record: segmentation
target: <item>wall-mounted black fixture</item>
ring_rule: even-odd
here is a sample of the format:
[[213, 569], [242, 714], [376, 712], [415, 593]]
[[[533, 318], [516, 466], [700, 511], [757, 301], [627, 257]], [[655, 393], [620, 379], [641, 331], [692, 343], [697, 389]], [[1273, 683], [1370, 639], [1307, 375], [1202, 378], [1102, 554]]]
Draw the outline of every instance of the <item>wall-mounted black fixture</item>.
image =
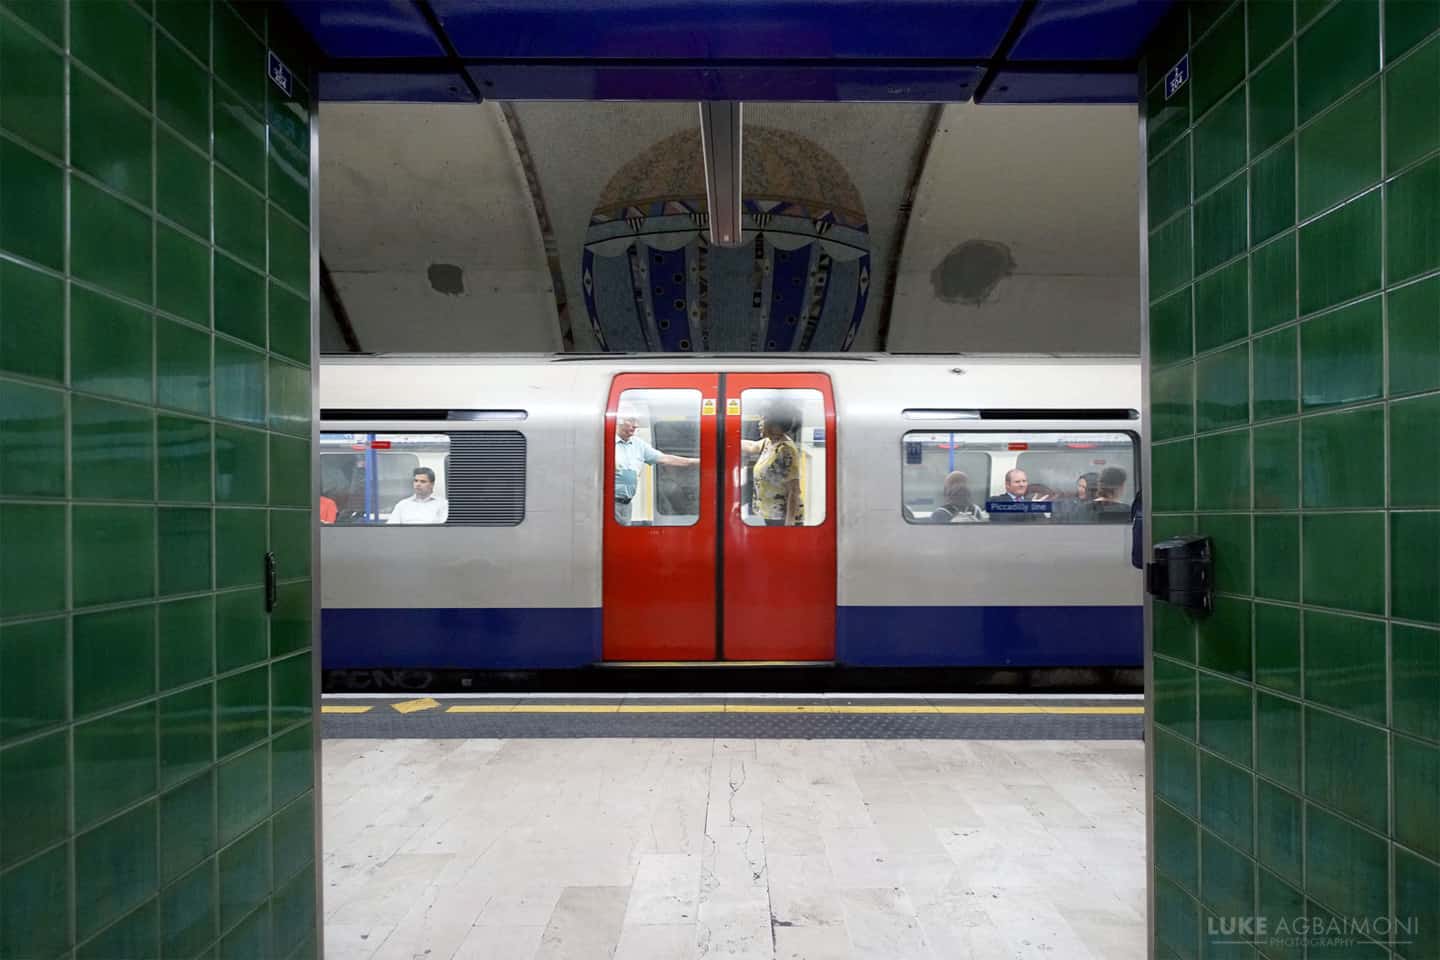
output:
[[1155, 544], [1153, 548], [1153, 560], [1146, 567], [1146, 589], [1157, 600], [1207, 615], [1213, 608], [1213, 548], [1209, 537], [1191, 535], [1174, 537]]
[[276, 558], [274, 552], [266, 552], [264, 556], [265, 609], [267, 613], [274, 611], [278, 598], [278, 575]]

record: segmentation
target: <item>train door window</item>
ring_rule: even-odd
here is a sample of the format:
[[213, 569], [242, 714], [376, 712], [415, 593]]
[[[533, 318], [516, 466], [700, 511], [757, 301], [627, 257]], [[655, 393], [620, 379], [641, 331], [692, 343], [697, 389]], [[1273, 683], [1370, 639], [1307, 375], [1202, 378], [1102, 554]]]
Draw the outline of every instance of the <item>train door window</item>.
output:
[[[433, 524], [446, 522], [446, 461], [450, 446], [450, 437], [440, 434], [322, 433], [320, 459], [321, 485], [320, 522], [342, 525], [397, 523]], [[416, 487], [416, 477], [431, 481], [428, 492]]]
[[[1024, 519], [1066, 523], [1128, 523], [1135, 490], [1135, 437], [1128, 433], [1068, 433], [1018, 432], [907, 433], [903, 439], [902, 508], [906, 521], [920, 523], [948, 523]], [[933, 463], [945, 461], [943, 477]]]
[[701, 392], [693, 389], [632, 389], [622, 391], [618, 401], [615, 444], [614, 511], [617, 523], [639, 526], [691, 526], [698, 522], [700, 511], [699, 483], [702, 454], [700, 446]]
[[812, 389], [749, 389], [741, 391], [742, 498], [741, 517], [749, 526], [818, 526], [825, 521], [827, 508], [826, 497], [825, 414], [822, 392]]

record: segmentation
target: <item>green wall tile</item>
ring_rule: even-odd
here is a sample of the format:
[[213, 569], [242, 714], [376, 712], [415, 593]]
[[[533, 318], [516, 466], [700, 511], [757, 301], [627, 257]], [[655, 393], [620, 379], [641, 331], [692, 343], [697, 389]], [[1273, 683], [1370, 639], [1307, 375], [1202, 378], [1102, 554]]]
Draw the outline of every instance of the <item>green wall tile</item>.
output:
[[1387, 297], [1389, 336], [1389, 391], [1393, 395], [1440, 388], [1440, 276], [1390, 291]]
[[1368, 513], [1342, 513], [1307, 515], [1302, 518], [1302, 562], [1305, 603], [1378, 615], [1384, 613], [1385, 599], [1384, 579], [1385, 567], [1385, 515], [1380, 512]]
[[1301, 314], [1308, 314], [1378, 289], [1381, 277], [1381, 216], [1380, 193], [1376, 190], [1362, 196], [1302, 227], [1299, 233], [1299, 293]]
[[207, 238], [210, 234], [211, 209], [210, 204], [210, 163], [205, 155], [191, 147], [182, 139], [162, 128], [156, 131], [156, 200], [158, 212], [199, 236]]
[[13, 496], [58, 497], [65, 495], [65, 397], [62, 392], [0, 379], [0, 494]]
[[[1282, 918], [1292, 929], [1295, 925], [1293, 918], [1303, 918], [1306, 914], [1304, 895], [1265, 869], [1259, 869], [1258, 896], [1259, 915], [1266, 918], [1272, 928], [1278, 929]], [[1303, 960], [1305, 944], [1301, 942], [1292, 945], [1288, 939], [1277, 938], [1267, 943], [1267, 949], [1271, 956], [1268, 960]]]
[[272, 732], [311, 717], [312, 713], [310, 681], [312, 674], [310, 653], [305, 653], [276, 662], [271, 666], [270, 720]]
[[266, 627], [263, 594], [257, 590], [220, 593], [216, 598], [216, 669], [221, 673], [253, 663], [264, 658], [267, 650]]
[[1293, 790], [1299, 790], [1301, 785], [1302, 727], [1302, 706], [1296, 701], [1259, 691], [1256, 694], [1256, 732], [1255, 769], [1261, 774]]
[[153, 894], [157, 885], [157, 848], [155, 803], [151, 802], [138, 807], [79, 836], [75, 843], [75, 870], [77, 882], [77, 902], [86, 904], [86, 909], [76, 911], [77, 933], [82, 940], [133, 908]]
[[208, 769], [215, 757], [214, 740], [216, 725], [211, 684], [203, 684], [162, 698], [159, 702], [159, 731], [161, 776], [165, 786], [172, 786]]
[[218, 246], [257, 269], [264, 269], [266, 253], [266, 206], [263, 196], [223, 170], [216, 169], [214, 185], [215, 241]]
[[1351, 916], [1379, 916], [1384, 913], [1387, 897], [1388, 857], [1384, 840], [1313, 805], [1307, 805], [1306, 847], [1307, 851], [1306, 877], [1309, 893]]
[[274, 955], [271, 939], [269, 903], [263, 903], [260, 907], [247, 916], [222, 938], [220, 945], [221, 956], [245, 957]]
[[64, 265], [64, 195], [63, 176], [60, 167], [8, 139], [0, 142], [0, 249], [60, 271]]
[[1374, 0], [1349, 0], [1334, 6], [1297, 40], [1299, 121], [1304, 123], [1375, 73], [1379, 67], [1379, 4]]
[[[1440, 61], [1440, 39], [1433, 39], [1417, 52], [1389, 70], [1385, 78], [1385, 140], [1387, 173], [1393, 173], [1440, 147]], [[1387, 45], [1391, 39], [1387, 30]]]
[[[1294, 86], [1294, 47], [1287, 47], [1282, 53], [1259, 70], [1251, 80], [1249, 89], [1250, 154], [1252, 158], [1268, 150], [1291, 132], [1295, 125]], [[1251, 15], [1252, 29], [1257, 22], [1253, 11], [1262, 10], [1268, 14], [1279, 8], [1278, 3], [1251, 3]], [[1290, 36], [1287, 23], [1284, 37]]]
[[157, 782], [156, 723], [156, 707], [152, 701], [75, 726], [74, 732], [75, 816], [77, 829], [82, 829], [155, 791]]
[[[168, 883], [209, 856], [216, 848], [214, 819], [215, 811], [215, 775], [208, 768], [203, 775], [196, 777], [169, 791], [160, 798], [159, 816], [161, 844], [161, 877]], [[208, 874], [211, 868], [207, 865], [203, 870]]]
[[208, 677], [213, 671], [213, 652], [215, 629], [215, 600], [209, 595], [159, 604], [158, 609], [159, 655], [158, 660], [159, 688], [163, 691]]
[[61, 618], [10, 624], [0, 630], [0, 741], [40, 730], [64, 721], [67, 717], [66, 659], [67, 655], [66, 620]]
[[149, 507], [77, 506], [72, 511], [72, 574], [75, 605], [81, 606], [153, 597], [155, 588], [155, 510]]
[[267, 323], [265, 312], [266, 288], [264, 277], [239, 262], [217, 252], [214, 259], [215, 279], [215, 327], [220, 331], [263, 347], [265, 343]]
[[272, 789], [272, 802], [276, 810], [312, 788], [314, 767], [313, 750], [314, 734], [310, 723], [305, 723], [275, 737], [270, 746]]
[[[60, 382], [65, 378], [64, 325], [60, 320], [64, 315], [64, 283], [58, 279], [10, 261], [0, 262], [0, 370]], [[308, 360], [308, 336], [305, 355], [298, 359]]]
[[1398, 841], [1433, 859], [1440, 859], [1440, 833], [1435, 829], [1440, 820], [1440, 747], [1397, 735], [1393, 739], [1395, 794], [1395, 836]]
[[1384, 360], [1382, 307], [1381, 298], [1375, 297], [1309, 320], [1301, 326], [1302, 402], [1305, 409], [1310, 410], [1376, 398], [1382, 395]]
[[281, 580], [310, 576], [310, 561], [311, 515], [308, 510], [290, 509], [273, 509], [269, 511], [270, 531], [270, 547], [277, 557], [278, 575]]
[[[0, 126], [56, 157], [63, 156], [65, 139], [64, 60], [59, 54], [29, 32], [6, 23], [0, 26], [0, 62], [5, 63], [5, 78], [0, 90]], [[59, 6], [45, 3], [47, 9], [60, 12]]]
[[[1244, 251], [1247, 243], [1247, 185], [1245, 177], [1241, 176], [1233, 179], [1205, 197], [1198, 199], [1194, 207], [1195, 230], [1194, 243], [1194, 269], [1197, 274], [1210, 270]], [[1155, 268], [1153, 259], [1151, 265], [1152, 275]]]
[[216, 753], [222, 757], [244, 749], [264, 739], [268, 732], [270, 710], [267, 667], [262, 666], [216, 681]]
[[1392, 701], [1392, 724], [1395, 730], [1440, 741], [1440, 697], [1434, 696], [1440, 677], [1440, 631], [1394, 623], [1392, 627], [1391, 649]]
[[1199, 280], [1195, 285], [1195, 346], [1198, 351], [1210, 350], [1245, 336], [1249, 328], [1248, 305], [1248, 262], [1239, 260]]
[[62, 732], [41, 737], [10, 746], [0, 752], [0, 808], [5, 826], [4, 845], [0, 849], [0, 863], [8, 866], [62, 839], [67, 833], [67, 795], [70, 783], [66, 752], [66, 734]]
[[1191, 216], [1188, 211], [1164, 225], [1152, 230], [1148, 243], [1149, 295], [1153, 301], [1189, 282], [1192, 277]]
[[276, 814], [272, 827], [272, 859], [274, 875], [277, 883], [284, 883], [314, 861], [314, 820], [313, 795], [307, 795]]
[[118, 300], [78, 287], [71, 287], [71, 383], [74, 388], [142, 403], [151, 402], [153, 390], [153, 319], [148, 312]]
[[[309, 581], [281, 583], [278, 588], [277, 606], [271, 615], [270, 656], [281, 656], [310, 646], [312, 633], [311, 610], [311, 587]], [[283, 575], [288, 555], [280, 554], [279, 561]]]
[[[1150, 358], [1152, 366], [1164, 366], [1190, 357], [1193, 352], [1193, 341], [1191, 295], [1187, 289], [1151, 306], [1149, 317], [1150, 345]], [[283, 289], [272, 284], [272, 341], [274, 337], [274, 319], [273, 315], [276, 293]]]
[[69, 4], [71, 54], [148, 110], [151, 102], [153, 52], [151, 47], [152, 31], [148, 18], [129, 4], [79, 2]]
[[1292, 0], [1246, 0], [1246, 14], [1249, 40], [1248, 45], [1249, 67], [1253, 70], [1291, 38], [1293, 31], [1294, 5]]
[[306, 441], [272, 434], [270, 438], [271, 505], [300, 507], [309, 505], [310, 491], [310, 444]]
[[259, 190], [264, 190], [266, 171], [265, 128], [260, 120], [231, 93], [217, 85], [214, 92], [215, 125], [214, 130], [215, 160]]
[[308, 225], [310, 212], [309, 205], [308, 163], [301, 158], [290, 157], [281, 145], [272, 141], [268, 162], [269, 183], [268, 188], [271, 201], [303, 225]]
[[1156, 869], [1171, 880], [1187, 889], [1197, 891], [1199, 887], [1199, 850], [1198, 829], [1194, 821], [1162, 802], [1154, 806], [1154, 820]]
[[1196, 504], [1198, 510], [1242, 510], [1250, 508], [1250, 487], [1251, 469], [1249, 432], [1242, 430], [1198, 438], [1196, 442], [1197, 477]]
[[1152, 439], [1160, 441], [1194, 432], [1194, 368], [1192, 364], [1185, 364], [1151, 374]]
[[[1358, 936], [1348, 940], [1328, 941], [1322, 940], [1307, 947], [1310, 960], [1391, 960], [1384, 947], [1362, 936]], [[1315, 901], [1310, 899], [1307, 904], [1307, 922], [1314, 925], [1319, 929], [1338, 929], [1344, 920]]]
[[1386, 715], [1385, 673], [1386, 669], [1385, 626], [1382, 621], [1361, 619], [1335, 614], [1307, 610], [1304, 615], [1305, 695], [1308, 699], [1377, 723], [1384, 722]]
[[1156, 156], [1186, 131], [1190, 118], [1190, 85], [1186, 84], [1177, 94], [1168, 100], [1164, 97], [1162, 86], [1158, 85], [1147, 97], [1146, 124], [1147, 145], [1151, 156]]
[[220, 885], [221, 921], [222, 928], [231, 926], [260, 904], [265, 898], [270, 887], [270, 864], [271, 841], [269, 825], [263, 824], [221, 852], [219, 861], [221, 881]]
[[1390, 470], [1391, 504], [1397, 507], [1440, 506], [1440, 437], [1436, 428], [1440, 414], [1440, 394], [1393, 403], [1391, 407], [1391, 447]]
[[1198, 691], [1198, 742], [1207, 747], [1239, 763], [1249, 765], [1252, 761], [1252, 689], [1247, 685], [1200, 673], [1197, 681]]
[[163, 319], [156, 319], [156, 371], [157, 377], [156, 398], [159, 405], [205, 416], [210, 412], [210, 386], [211, 352], [210, 337], [205, 331]]
[[1198, 533], [1211, 537], [1215, 567], [1215, 588], [1223, 593], [1249, 594], [1251, 589], [1251, 535], [1249, 514], [1210, 514], [1197, 517]]
[[1358, 723], [1322, 710], [1305, 707], [1305, 788], [1308, 797], [1382, 832], [1387, 829], [1388, 815], [1387, 735], [1379, 728]]
[[1406, 960], [1422, 960], [1426, 957], [1440, 956], [1440, 868], [1433, 864], [1401, 848], [1396, 848], [1394, 860], [1395, 916], [1414, 920], [1412, 935], [1397, 934], [1396, 954]]
[[119, 198], [72, 176], [70, 214], [71, 269], [74, 276], [135, 300], [148, 303], [152, 295], [152, 218]]
[[71, 419], [71, 454], [73, 470], [72, 489], [75, 497], [90, 499], [125, 499], [152, 500], [155, 492], [155, 416], [150, 409], [77, 396], [72, 400]]
[[227, 844], [266, 817], [270, 791], [270, 776], [267, 747], [263, 745], [218, 764], [218, 801], [217, 805], [220, 843]]
[[261, 431], [218, 425], [215, 429], [215, 498], [218, 503], [245, 504], [264, 504], [267, 499], [268, 470], [267, 435]]
[[212, 862], [195, 869], [163, 892], [160, 901], [162, 921], [162, 956], [196, 956], [215, 938], [217, 920]]
[[[309, 364], [311, 347], [310, 328], [310, 311], [308, 302], [271, 281], [269, 287], [269, 346], [272, 351], [302, 363]], [[1188, 354], [1188, 295], [1185, 299], [1186, 348]], [[1154, 349], [1154, 338], [1152, 334], [1152, 357]], [[1152, 322], [1156, 312], [1152, 309]]]
[[9, 617], [43, 613], [64, 608], [66, 604], [66, 571], [68, 558], [65, 507], [0, 502], [0, 529], [4, 529], [4, 537], [0, 539], [0, 616]]
[[1197, 429], [1212, 430], [1246, 423], [1249, 418], [1249, 344], [1241, 344], [1222, 352], [1199, 358], [1195, 364]]
[[157, 305], [163, 310], [205, 327], [211, 326], [211, 253], [205, 245], [162, 223], [156, 223], [156, 267]]
[[1256, 568], [1259, 572], [1255, 586], [1256, 596], [1277, 600], [1294, 602], [1299, 600], [1299, 519], [1292, 515], [1261, 515], [1254, 518], [1254, 547]]
[[1206, 35], [1195, 47], [1192, 54], [1193, 67], [1191, 84], [1193, 88], [1194, 109], [1197, 116], [1203, 114], [1242, 79], [1245, 73], [1245, 20], [1243, 8], [1238, 5]]
[[1254, 415], [1256, 420], [1295, 415], [1297, 408], [1298, 379], [1297, 364], [1297, 339], [1295, 329], [1291, 327], [1255, 340], [1253, 347], [1253, 391]]
[[1190, 959], [1199, 957], [1198, 945], [1200, 932], [1198, 907], [1195, 901], [1174, 885], [1162, 878], [1157, 878], [1155, 885], [1155, 934], [1158, 945], [1164, 952], [1156, 955]]
[[1198, 634], [1198, 659], [1201, 666], [1245, 680], [1252, 679], [1252, 660], [1251, 603], [1247, 601], [1222, 596], [1215, 599], [1214, 609], [1210, 615], [1200, 620]]
[[1202, 901], [1221, 914], [1235, 916], [1252, 907], [1255, 901], [1254, 876], [1255, 869], [1252, 861], [1216, 839], [1209, 832], [1201, 831], [1201, 881]]
[[260, 509], [225, 508], [216, 510], [217, 576], [217, 588], [260, 585], [263, 580], [263, 556], [267, 548], [267, 528], [265, 511]]
[[[150, 204], [153, 173], [152, 123], [150, 114], [139, 109], [80, 69], [71, 68], [71, 164], [111, 189], [143, 205]], [[78, 4], [75, 9], [121, 6], [117, 4]]]
[[182, 0], [158, 0], [156, 14], [157, 22], [205, 64], [210, 63], [211, 13], [210, 4], [195, 4]]
[[310, 369], [271, 358], [269, 365], [269, 425], [271, 429], [307, 437], [310, 432], [312, 398]]
[[58, 956], [70, 945], [69, 915], [70, 875], [67, 848], [58, 847], [7, 873], [0, 874], [0, 953], [7, 957]]
[[270, 216], [269, 221], [270, 252], [269, 269], [272, 276], [298, 292], [308, 290], [310, 266], [309, 232], [285, 217]]
[[1253, 776], [1246, 770], [1208, 754], [1202, 754], [1200, 760], [1200, 782], [1203, 801], [1201, 815], [1204, 826], [1223, 839], [1247, 853], [1251, 851], [1254, 831]]
[[1254, 502], [1256, 509], [1294, 509], [1299, 504], [1299, 459], [1298, 424], [1291, 422], [1256, 428], [1253, 432]]
[[216, 416], [262, 427], [265, 422], [267, 360], [264, 354], [228, 340], [217, 337], [214, 344], [214, 369], [213, 384]]
[[209, 422], [180, 417], [162, 415], [157, 416], [158, 496], [161, 501], [209, 501], [211, 497], [211, 467], [212, 455], [211, 428]]
[[1255, 662], [1255, 679], [1258, 684], [1298, 696], [1301, 690], [1300, 618], [1298, 608], [1267, 604], [1256, 604], [1254, 610]]
[[1251, 200], [1250, 218], [1252, 241], [1256, 243], [1262, 242], [1293, 226], [1296, 221], [1296, 193], [1295, 142], [1292, 138], [1256, 162], [1250, 170]]
[[200, 592], [211, 588], [212, 520], [209, 508], [161, 508], [158, 512], [158, 535], [159, 539], [158, 570], [159, 594], [166, 595]]
[[[1196, 657], [1196, 632], [1194, 619], [1182, 609], [1166, 604], [1155, 604], [1153, 608], [1153, 643], [1155, 653], [1193, 664]], [[1156, 542], [1163, 539], [1158, 529], [1155, 533]], [[1156, 518], [1157, 521], [1171, 518]]]
[[1190, 158], [1189, 139], [1163, 154], [1150, 165], [1147, 174], [1147, 190], [1148, 218], [1151, 226], [1157, 226], [1188, 204], [1190, 199]]
[[1197, 761], [1195, 746], [1187, 739], [1156, 729], [1155, 734], [1154, 759], [1155, 795], [1165, 800], [1187, 815], [1194, 816], [1197, 811]]
[[73, 667], [74, 713], [77, 718], [153, 694], [155, 690], [156, 615], [153, 606], [147, 604], [123, 609], [76, 615], [73, 622]]
[[265, 47], [243, 22], [232, 8], [225, 4], [218, 4], [214, 14], [213, 39], [216, 77], [238, 95], [246, 106], [258, 115], [264, 113], [265, 65]]
[[1384, 410], [1380, 407], [1370, 407], [1350, 412], [1307, 418], [1302, 423], [1302, 468], [1303, 502], [1306, 507], [1383, 507], [1385, 493], [1380, 478], [1375, 475], [1374, 464], [1384, 461]]
[[159, 909], [158, 900], [152, 900], [134, 911], [77, 950], [75, 960], [110, 960], [117, 957], [153, 957], [159, 955]]
[[1362, 88], [1302, 130], [1298, 138], [1298, 194], [1299, 216], [1306, 219], [1343, 200], [1356, 195], [1381, 179], [1380, 84], [1378, 80]]
[[1245, 89], [1237, 89], [1195, 126], [1194, 139], [1194, 194], [1198, 199], [1241, 167], [1246, 160], [1246, 98]]
[[1299, 798], [1261, 779], [1256, 785], [1257, 829], [1257, 855], [1260, 862], [1293, 883], [1303, 883], [1303, 850], [1302, 803]]
[[[156, 112], [158, 118], [203, 151], [209, 152], [211, 125], [210, 87], [204, 69], [167, 36], [158, 34], [157, 41], [156, 84]], [[183, 3], [163, 4], [166, 9], [192, 5]]]
[[1196, 671], [1191, 667], [1158, 657], [1154, 664], [1154, 716], [1155, 722], [1189, 738], [1194, 738], [1196, 734], [1197, 704]]
[[1440, 538], [1440, 512], [1406, 513], [1391, 514], [1390, 556], [1391, 560], [1391, 615], [1400, 618], [1440, 623]]
[[1387, 207], [1386, 258], [1389, 281], [1396, 282], [1440, 268], [1440, 156], [1435, 156], [1393, 180], [1385, 186]]

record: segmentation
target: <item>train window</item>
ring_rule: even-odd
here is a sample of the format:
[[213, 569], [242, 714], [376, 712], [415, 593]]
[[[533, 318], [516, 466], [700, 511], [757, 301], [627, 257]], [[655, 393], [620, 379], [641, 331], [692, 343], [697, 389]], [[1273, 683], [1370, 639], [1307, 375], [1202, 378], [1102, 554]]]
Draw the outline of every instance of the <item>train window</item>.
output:
[[978, 432], [906, 433], [902, 442], [902, 516], [910, 523], [951, 523], [1017, 521], [1064, 523], [1128, 523], [1135, 490], [1135, 437], [1130, 433]]
[[827, 507], [826, 498], [825, 416], [822, 393], [813, 389], [753, 389], [741, 391], [742, 445], [742, 484], [741, 517], [750, 526], [818, 526], [824, 522]]
[[629, 526], [691, 526], [698, 522], [700, 512], [699, 491], [701, 393], [693, 389], [630, 389], [620, 393], [617, 416], [614, 459], [614, 513], [617, 523]]
[[523, 521], [525, 505], [525, 437], [516, 431], [479, 431], [449, 433], [322, 433], [320, 453], [321, 495], [319, 514], [322, 525], [434, 525], [513, 526]]

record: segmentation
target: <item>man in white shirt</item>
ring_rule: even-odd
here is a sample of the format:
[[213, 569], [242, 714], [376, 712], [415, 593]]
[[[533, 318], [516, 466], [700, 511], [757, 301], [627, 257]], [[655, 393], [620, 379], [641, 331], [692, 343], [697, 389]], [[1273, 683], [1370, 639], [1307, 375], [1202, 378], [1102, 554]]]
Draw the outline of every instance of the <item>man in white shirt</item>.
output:
[[615, 471], [615, 512], [617, 522], [628, 525], [631, 518], [631, 501], [637, 492], [639, 475], [645, 464], [660, 464], [670, 466], [699, 465], [699, 459], [663, 453], [639, 437], [634, 436], [638, 426], [638, 419], [634, 414], [622, 413], [617, 420], [614, 467]]
[[418, 467], [413, 470], [412, 483], [415, 494], [396, 503], [387, 520], [387, 524], [444, 524], [448, 516], [448, 502], [443, 498], [434, 495], [435, 473], [429, 467]]

